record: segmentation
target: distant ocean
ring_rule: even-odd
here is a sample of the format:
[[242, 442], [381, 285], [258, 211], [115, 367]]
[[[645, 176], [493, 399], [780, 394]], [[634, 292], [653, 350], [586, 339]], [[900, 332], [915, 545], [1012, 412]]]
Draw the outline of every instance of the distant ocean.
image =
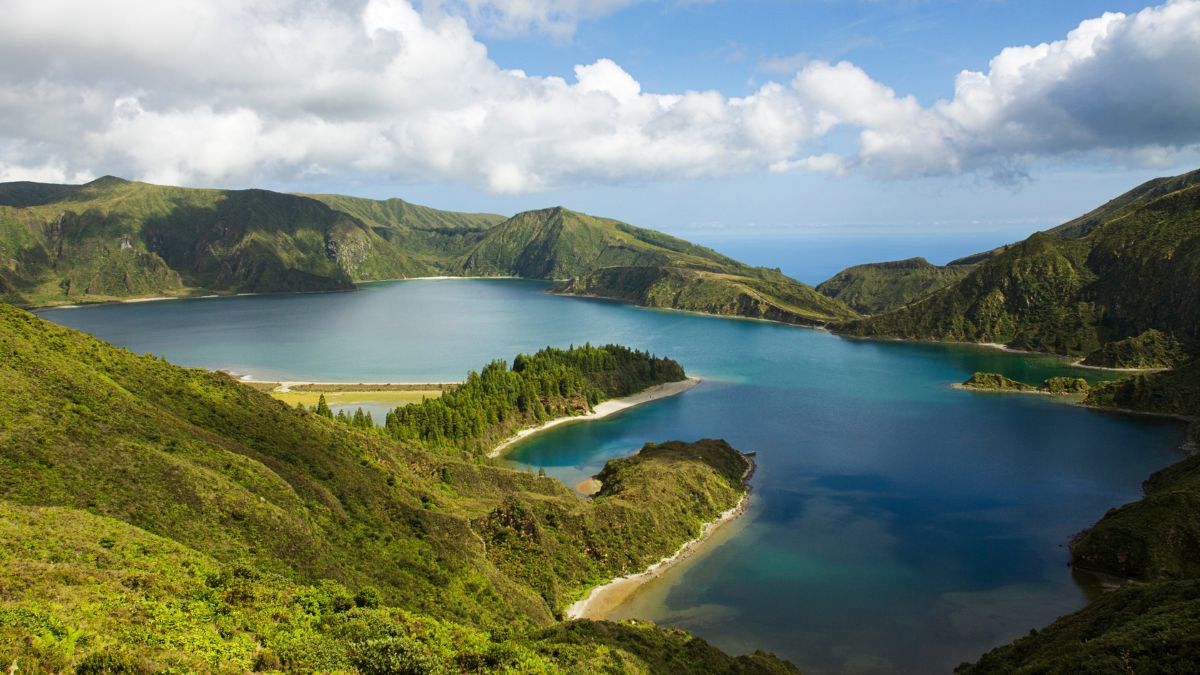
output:
[[1020, 229], [989, 230], [982, 232], [946, 232], [907, 234], [856, 232], [851, 234], [803, 229], [796, 230], [700, 229], [670, 232], [671, 234], [714, 249], [723, 254], [752, 265], [781, 269], [786, 275], [813, 285], [821, 283], [846, 267], [859, 264], [903, 259], [920, 256], [935, 264], [944, 264], [952, 260], [1023, 239], [1038, 228], [1028, 226]]

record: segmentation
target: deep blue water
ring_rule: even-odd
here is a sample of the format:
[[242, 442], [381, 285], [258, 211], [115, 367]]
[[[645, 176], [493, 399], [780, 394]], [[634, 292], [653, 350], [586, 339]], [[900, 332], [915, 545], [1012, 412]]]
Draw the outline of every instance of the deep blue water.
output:
[[718, 437], [759, 454], [751, 512], [717, 538], [719, 543], [638, 595], [617, 613], [685, 627], [731, 651], [765, 648], [793, 660], [806, 672], [941, 672], [1085, 604], [1086, 593], [1068, 569], [1065, 542], [1112, 507], [1138, 498], [1140, 482], [1151, 472], [1176, 460], [1184, 430], [1175, 422], [1094, 412], [1044, 397], [970, 393], [949, 388], [977, 370], [997, 371], [1031, 383], [1053, 374], [1098, 375], [1069, 368], [1058, 358], [1021, 356], [980, 347], [845, 340], [824, 332], [772, 324], [642, 309], [615, 303], [545, 295], [539, 282], [451, 280], [379, 283], [345, 294], [261, 296], [116, 305], [45, 311], [43, 316], [134, 350], [164, 355], [180, 364], [226, 369], [264, 379], [335, 381], [453, 381], [493, 359], [550, 345], [616, 342], [674, 357], [705, 382], [689, 392], [599, 421], [556, 428], [517, 446], [509, 457], [514, 465], [541, 468], [570, 485], [596, 472], [607, 459], [633, 452], [645, 441]]

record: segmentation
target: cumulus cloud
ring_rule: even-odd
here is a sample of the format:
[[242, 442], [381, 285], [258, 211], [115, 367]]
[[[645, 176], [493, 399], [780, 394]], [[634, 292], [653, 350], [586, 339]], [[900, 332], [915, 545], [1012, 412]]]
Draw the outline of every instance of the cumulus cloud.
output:
[[794, 89], [810, 111], [830, 116], [833, 125], [859, 129], [857, 156], [847, 159], [856, 165], [899, 176], [984, 171], [1002, 177], [1025, 158], [1101, 151], [1123, 153], [1134, 159], [1196, 146], [1200, 139], [1200, 1], [1177, 0], [1133, 15], [1110, 13], [1083, 22], [1061, 41], [1005, 49], [990, 62], [988, 72], [963, 71], [956, 77], [954, 96], [923, 109], [912, 97], [900, 97], [851, 63], [810, 63], [793, 80]]
[[[745, 97], [729, 97], [715, 91], [646, 92], [633, 75], [608, 58], [575, 67], [572, 79], [501, 69], [473, 33], [470, 18], [495, 11], [523, 26], [545, 30], [626, 4], [623, 0], [457, 0], [419, 9], [406, 0], [267, 0], [263, 2], [167, 0], [0, 0], [0, 179], [76, 180], [89, 174], [114, 173], [170, 184], [245, 183], [319, 175], [465, 182], [498, 192], [519, 193], [575, 183], [675, 179], [753, 170], [844, 172], [867, 171], [896, 177], [975, 172], [1011, 176], [1030, 158], [1092, 152], [1118, 154], [1139, 161], [1162, 161], [1200, 141], [1200, 0], [1176, 0], [1131, 16], [1108, 14], [1085, 22], [1060, 42], [1006, 49], [992, 60], [988, 73], [963, 71], [956, 80], [954, 97], [929, 106], [897, 93], [851, 63], [804, 62], [789, 81], [768, 83]], [[849, 130], [857, 142], [850, 152], [833, 153], [825, 139], [837, 129]]]

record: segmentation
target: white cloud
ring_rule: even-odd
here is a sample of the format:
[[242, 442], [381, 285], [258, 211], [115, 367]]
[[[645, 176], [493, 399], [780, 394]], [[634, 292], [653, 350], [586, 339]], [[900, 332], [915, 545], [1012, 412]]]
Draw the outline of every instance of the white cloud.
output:
[[1005, 49], [991, 61], [989, 72], [962, 71], [956, 79], [954, 97], [924, 109], [912, 98], [900, 97], [850, 63], [811, 63], [797, 75], [793, 87], [809, 109], [836, 119], [835, 125], [859, 129], [858, 154], [849, 160], [890, 175], [903, 176], [981, 171], [1004, 176], [1025, 158], [1098, 152], [1122, 154], [1134, 161], [1158, 157], [1200, 144], [1200, 1], [1175, 0], [1130, 16], [1112, 12], [1083, 22], [1062, 41]]
[[[869, 171], [893, 177], [974, 172], [1001, 177], [1015, 174], [1029, 158], [1088, 153], [1158, 164], [1200, 143], [1200, 0], [1179, 0], [1129, 16], [1110, 14], [1086, 22], [1060, 42], [1005, 50], [994, 58], [987, 73], [963, 72], [956, 80], [954, 98], [927, 106], [891, 90], [851, 63], [805, 62], [788, 83], [767, 83], [747, 97], [731, 98], [714, 91], [645, 92], [635, 77], [608, 58], [576, 67], [572, 81], [499, 68], [451, 4], [422, 12], [405, 0], [266, 0], [262, 2], [167, 0], [0, 0], [0, 177], [29, 176], [60, 180], [105, 172], [178, 184], [240, 184], [314, 176], [455, 180], [510, 194], [574, 183], [643, 181], [717, 175], [750, 170]], [[543, 31], [553, 23], [610, 11], [624, 0], [560, 3], [537, 0], [463, 0], [467, 15], [496, 10]], [[825, 139], [840, 128], [856, 139], [850, 152], [832, 153]]]

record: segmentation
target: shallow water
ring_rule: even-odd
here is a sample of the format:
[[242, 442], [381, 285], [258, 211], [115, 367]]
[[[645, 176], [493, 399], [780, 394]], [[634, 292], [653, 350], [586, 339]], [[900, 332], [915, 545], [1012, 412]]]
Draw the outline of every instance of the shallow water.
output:
[[1065, 543], [1109, 508], [1138, 498], [1140, 482], [1153, 470], [1175, 461], [1184, 430], [1175, 422], [1094, 412], [1040, 396], [979, 394], [949, 388], [975, 371], [996, 371], [1033, 384], [1052, 374], [1078, 374], [1094, 380], [1103, 374], [1070, 368], [1062, 359], [1017, 355], [980, 347], [845, 340], [824, 332], [765, 323], [641, 309], [615, 303], [545, 295], [543, 283], [511, 280], [448, 280], [374, 283], [355, 293], [236, 297], [47, 310], [43, 315], [133, 350], [165, 355], [176, 363], [229, 370], [264, 380], [424, 382], [454, 380], [492, 360], [550, 345], [616, 342], [674, 357], [706, 381], [692, 391], [593, 422], [562, 426], [522, 442], [508, 456], [513, 465], [544, 469], [570, 486], [593, 474], [610, 458], [634, 452], [645, 441], [718, 437], [758, 454], [752, 509], [716, 544], [640, 592], [616, 614], [684, 627], [731, 651], [765, 648], [795, 661], [806, 673], [943, 672], [1086, 603], [1085, 590], [1072, 579]]

